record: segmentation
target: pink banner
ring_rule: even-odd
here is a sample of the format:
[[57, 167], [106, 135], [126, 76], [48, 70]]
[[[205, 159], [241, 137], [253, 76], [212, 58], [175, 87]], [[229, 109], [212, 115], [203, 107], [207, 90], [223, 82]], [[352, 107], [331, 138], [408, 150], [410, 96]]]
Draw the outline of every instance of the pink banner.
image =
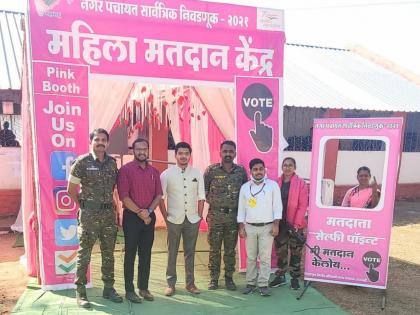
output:
[[[88, 151], [89, 108], [88, 87], [89, 74], [103, 74], [126, 80], [155, 79], [162, 83], [182, 84], [203, 81], [233, 86], [236, 76], [281, 77], [283, 73], [283, 48], [285, 40], [282, 11], [187, 0], [157, 1], [114, 1], [92, 0], [71, 1], [61, 0], [50, 1], [29, 0], [29, 24], [36, 124], [37, 155], [39, 179], [38, 209], [41, 228], [40, 233], [41, 282], [45, 288], [58, 289], [68, 286], [73, 282], [75, 267], [75, 251], [78, 245], [74, 234], [76, 209], [65, 193], [66, 181], [71, 161], [78, 155]], [[269, 154], [277, 157], [277, 142], [278, 123], [270, 117], [269, 123], [275, 123], [273, 148]], [[270, 166], [269, 176], [275, 176], [274, 167]], [[273, 91], [278, 94], [278, 81], [274, 80], [277, 85]], [[270, 163], [275, 160], [270, 158], [265, 160]], [[269, 88], [274, 83], [267, 81]], [[263, 152], [267, 145], [263, 143]]]
[[283, 70], [283, 46], [285, 39], [283, 31], [283, 18], [282, 11], [277, 11], [240, 6], [192, 1], [141, 1], [142, 4], [96, 0], [74, 1], [55, 1], [47, 7], [42, 0], [30, 1], [31, 14], [30, 20], [32, 43], [32, 59], [37, 60], [47, 60], [72, 63], [83, 63], [91, 66], [91, 72], [130, 76], [155, 77], [174, 79], [232, 82], [235, 75], [282, 76]]
[[[314, 121], [313, 134], [309, 224], [307, 234], [307, 242], [314, 250], [307, 250], [305, 260], [305, 280], [336, 283], [385, 289], [387, 284], [390, 233], [392, 224], [395, 192], [398, 170], [401, 138], [403, 122], [402, 118], [369, 118], [365, 119], [318, 119]], [[326, 144], [330, 139], [337, 140], [355, 139], [357, 141], [365, 141], [380, 140], [384, 148], [383, 152], [384, 158], [383, 174], [375, 174], [381, 178], [379, 200], [377, 204], [363, 208], [358, 208], [350, 206], [326, 206], [324, 196], [326, 189], [322, 184], [324, 175], [324, 157], [328, 154]], [[354, 160], [355, 179], [358, 168], [364, 166], [365, 158], [360, 161]], [[362, 194], [366, 189], [354, 190], [358, 198], [363, 198]], [[350, 154], [350, 151], [341, 151], [341, 154]]]
[[[277, 181], [278, 175], [279, 140], [283, 138], [282, 127], [279, 127], [279, 117], [282, 110], [282, 99], [280, 99], [280, 78], [241, 77], [236, 77], [236, 123], [237, 155], [238, 163], [242, 164], [248, 169], [249, 161], [255, 158], [261, 158], [265, 163], [267, 171], [267, 177]], [[239, 255], [239, 270], [246, 270], [246, 260], [245, 241], [240, 238], [238, 247]], [[272, 263], [273, 267], [276, 267], [275, 256], [273, 254]]]
[[77, 230], [77, 208], [66, 192], [67, 181], [72, 161], [79, 155], [88, 151], [88, 125], [89, 121], [88, 96], [88, 67], [81, 65], [72, 65], [41, 62], [34, 62], [34, 88], [36, 135], [36, 141], [38, 149], [39, 189], [40, 207], [38, 211], [38, 216], [40, 223], [40, 250], [41, 278], [43, 287], [47, 289], [54, 285], [61, 284], [63, 288], [73, 283], [76, 266], [76, 251], [78, 247]]

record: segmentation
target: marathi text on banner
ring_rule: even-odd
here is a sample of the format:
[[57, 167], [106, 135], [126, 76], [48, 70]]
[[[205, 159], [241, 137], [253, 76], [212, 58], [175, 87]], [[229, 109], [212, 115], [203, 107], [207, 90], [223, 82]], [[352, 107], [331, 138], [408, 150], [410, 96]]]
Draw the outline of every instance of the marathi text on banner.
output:
[[85, 11], [89, 11], [104, 12], [104, 7], [107, 12], [114, 14], [118, 14], [120, 15], [125, 14], [129, 15], [138, 16], [138, 5], [136, 4], [124, 3], [111, 1], [93, 0], [82, 0], [80, 4], [81, 9]]
[[182, 67], [185, 59], [185, 63], [193, 67], [194, 71], [198, 71], [202, 69], [208, 68], [209, 64], [214, 67], [221, 66], [222, 70], [227, 70], [228, 66], [228, 53], [230, 46], [200, 44], [158, 40], [148, 39], [143, 40], [150, 46], [145, 52], [145, 60], [150, 63], [157, 62], [158, 65], [164, 65], [166, 59], [170, 65], [174, 65], [178, 67]]
[[263, 75], [265, 71], [267, 76], [272, 76], [272, 60], [274, 56], [274, 51], [269, 49], [261, 49], [251, 48], [250, 46], [252, 43], [252, 37], [245, 38], [245, 36], [239, 36], [239, 38], [243, 46], [244, 47], [236, 47], [235, 50], [242, 53], [237, 56], [235, 61], [238, 69], [242, 69], [245, 71], [251, 71], [256, 69], [260, 67], [260, 70], [258, 71], [259, 75]]
[[[136, 63], [136, 48], [137, 38], [107, 35], [101, 35], [95, 34], [90, 26], [82, 20], [75, 20], [72, 25], [71, 32], [56, 30], [46, 30], [47, 34], [53, 36], [48, 45], [48, 50], [51, 54], [56, 55], [61, 53], [62, 57], [67, 58], [71, 57], [77, 59], [81, 57], [81, 45], [82, 47], [82, 59], [88, 64], [98, 66], [102, 58], [108, 61], [122, 62], [128, 59], [129, 63]], [[120, 52], [115, 61], [113, 55], [116, 51]], [[81, 32], [80, 30], [83, 26], [88, 32]]]
[[[72, 23], [71, 32], [59, 30], [45, 30], [52, 37], [48, 44], [48, 51], [54, 55], [60, 54], [65, 58], [82, 58], [87, 64], [96, 66], [100, 65], [102, 59], [112, 62], [123, 62], [128, 59], [129, 63], [136, 63], [136, 50], [137, 38], [120, 36], [95, 34], [92, 28], [85, 21], [77, 20]], [[223, 71], [228, 69], [230, 46], [185, 42], [171, 41], [145, 38], [144, 43], [149, 45], [144, 54], [146, 62], [165, 66], [165, 60], [172, 66], [181, 67], [185, 64], [191, 66], [195, 72], [211, 67], [220, 67]], [[235, 59], [235, 67], [246, 72], [257, 70], [259, 75], [272, 76], [274, 50], [270, 49], [251, 48], [253, 38], [240, 35], [239, 39], [242, 44], [241, 48], [235, 46], [234, 51], [238, 53]], [[119, 56], [114, 56], [117, 51]]]

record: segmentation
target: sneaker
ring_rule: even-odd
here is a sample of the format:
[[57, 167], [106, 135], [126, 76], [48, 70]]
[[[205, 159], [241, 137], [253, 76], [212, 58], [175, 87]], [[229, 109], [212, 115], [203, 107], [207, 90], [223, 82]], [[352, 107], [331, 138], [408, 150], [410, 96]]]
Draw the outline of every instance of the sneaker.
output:
[[164, 292], [165, 296], [173, 296], [175, 293], [175, 287], [173, 286], [167, 286], [169, 287], [165, 288]]
[[143, 299], [148, 301], [152, 301], [154, 300], [154, 296], [151, 294], [149, 290], [140, 290], [139, 292], [141, 297], [143, 297]]
[[78, 306], [83, 308], [87, 309], [91, 308], [91, 305], [89, 301], [85, 292], [79, 293], [77, 290], [76, 293], [76, 298]]
[[256, 286], [255, 285], [247, 284], [245, 288], [242, 293], [245, 294], [249, 294], [255, 291], [256, 290]]
[[294, 290], [299, 290], [300, 288], [299, 280], [296, 278], [292, 278], [291, 281], [290, 288]]
[[104, 288], [103, 293], [103, 298], [108, 299], [115, 303], [121, 303], [123, 302], [123, 298], [119, 295], [113, 287], [111, 288]]
[[187, 284], [186, 289], [187, 291], [193, 294], [199, 294], [202, 292], [194, 285], [196, 284], [192, 283], [188, 285]]
[[138, 304], [142, 302], [142, 298], [139, 296], [133, 291], [131, 292], [126, 292], [125, 296], [127, 300], [133, 303], [134, 303]]
[[237, 288], [232, 278], [233, 277], [225, 277], [225, 285], [227, 289], [231, 291], [235, 291]]
[[286, 284], [286, 279], [284, 275], [278, 275], [269, 283], [269, 287], [274, 288], [281, 286]]
[[210, 281], [208, 286], [208, 290], [214, 290], [218, 289], [218, 280], [213, 279], [211, 280]]
[[262, 296], [270, 296], [271, 294], [268, 288], [268, 286], [263, 286], [265, 287], [260, 287], [259, 289], [261, 297]]

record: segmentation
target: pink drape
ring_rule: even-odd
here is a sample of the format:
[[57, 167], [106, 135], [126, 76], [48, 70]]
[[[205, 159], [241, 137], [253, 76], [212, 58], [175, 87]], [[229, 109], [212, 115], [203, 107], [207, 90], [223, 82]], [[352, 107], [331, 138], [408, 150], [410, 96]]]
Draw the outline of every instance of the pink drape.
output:
[[25, 253], [27, 262], [27, 272], [29, 276], [37, 277], [38, 273], [38, 263], [37, 252], [38, 254], [37, 237], [34, 228], [37, 228], [37, 220], [35, 202], [35, 191], [34, 180], [35, 176], [34, 171], [33, 145], [32, 140], [32, 124], [29, 100], [28, 79], [28, 67], [26, 59], [26, 56], [23, 56], [24, 64], [22, 75], [22, 100], [21, 104], [22, 108], [22, 154], [21, 158], [22, 176], [22, 199], [21, 203], [23, 220], [24, 238]]

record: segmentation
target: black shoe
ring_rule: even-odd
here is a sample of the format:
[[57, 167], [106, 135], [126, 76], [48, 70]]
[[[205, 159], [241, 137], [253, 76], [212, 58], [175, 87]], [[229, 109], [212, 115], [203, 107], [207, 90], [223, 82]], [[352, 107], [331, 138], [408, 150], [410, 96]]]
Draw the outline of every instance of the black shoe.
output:
[[286, 284], [286, 279], [284, 275], [278, 275], [269, 283], [269, 287], [273, 288], [281, 286]]
[[127, 300], [133, 303], [134, 303], [138, 304], [142, 302], [142, 298], [139, 296], [133, 291], [129, 292], [126, 292], [125, 296]]
[[242, 293], [245, 294], [249, 294], [255, 291], [256, 290], [256, 286], [254, 285], [247, 284], [245, 288]]
[[208, 290], [214, 290], [218, 289], [218, 280], [212, 279], [211, 279], [208, 286]]
[[271, 294], [267, 286], [263, 286], [265, 287], [260, 287], [259, 289], [261, 297], [262, 296], [270, 296]]
[[78, 306], [83, 308], [87, 309], [91, 308], [91, 305], [89, 301], [85, 292], [79, 293], [77, 290], [76, 293], [76, 297]]
[[225, 277], [225, 285], [227, 289], [231, 291], [235, 291], [237, 288], [232, 278], [233, 277]]
[[121, 303], [123, 302], [123, 298], [116, 292], [114, 288], [104, 288], [103, 293], [103, 298], [108, 299], [115, 303]]
[[300, 289], [300, 285], [298, 279], [299, 278], [292, 278], [291, 281], [290, 288], [294, 290], [298, 290]]

